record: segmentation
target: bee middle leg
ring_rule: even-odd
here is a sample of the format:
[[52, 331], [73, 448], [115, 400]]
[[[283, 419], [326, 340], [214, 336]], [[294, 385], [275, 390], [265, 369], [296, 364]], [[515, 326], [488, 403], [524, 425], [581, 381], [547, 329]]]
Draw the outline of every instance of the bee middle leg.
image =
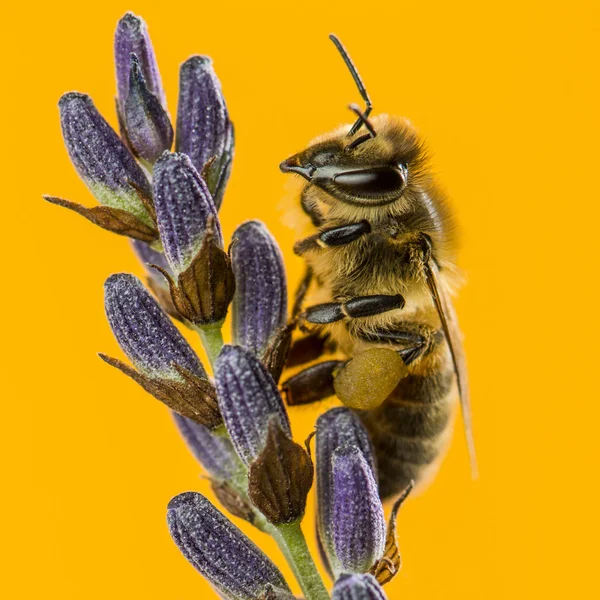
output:
[[345, 318], [354, 319], [381, 314], [393, 310], [403, 308], [405, 303], [404, 297], [398, 293], [394, 295], [378, 295], [360, 296], [352, 298], [346, 301], [332, 302], [315, 305], [308, 308], [298, 316], [306, 322], [320, 325], [329, 324], [339, 321]]

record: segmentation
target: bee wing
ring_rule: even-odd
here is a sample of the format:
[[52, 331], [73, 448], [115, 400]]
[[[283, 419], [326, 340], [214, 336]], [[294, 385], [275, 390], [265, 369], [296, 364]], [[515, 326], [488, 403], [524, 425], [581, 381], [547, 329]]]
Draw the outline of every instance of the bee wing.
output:
[[457, 381], [464, 427], [473, 477], [477, 477], [477, 463], [473, 436], [469, 389], [466, 359], [462, 344], [461, 335], [455, 311], [444, 285], [440, 280], [438, 268], [434, 260], [430, 258], [427, 265], [427, 283], [436, 306], [451, 354]]

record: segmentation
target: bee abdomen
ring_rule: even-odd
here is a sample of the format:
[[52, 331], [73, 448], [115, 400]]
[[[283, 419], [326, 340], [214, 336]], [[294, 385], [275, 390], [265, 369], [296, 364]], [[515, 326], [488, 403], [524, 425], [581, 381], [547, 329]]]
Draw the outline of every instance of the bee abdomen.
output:
[[383, 404], [377, 409], [365, 412], [360, 415], [370, 433], [377, 458], [380, 484], [380, 493], [383, 498], [398, 495], [413, 479], [417, 484], [427, 476], [437, 462], [446, 446], [453, 413], [453, 390], [454, 374], [450, 365], [445, 362], [440, 368], [426, 375], [412, 374], [403, 379]]

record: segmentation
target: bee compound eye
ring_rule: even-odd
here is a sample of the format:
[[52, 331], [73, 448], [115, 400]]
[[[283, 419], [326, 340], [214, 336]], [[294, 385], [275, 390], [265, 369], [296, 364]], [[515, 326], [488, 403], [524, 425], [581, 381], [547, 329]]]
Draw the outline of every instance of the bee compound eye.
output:
[[405, 179], [403, 173], [400, 169], [392, 167], [380, 167], [353, 171], [348, 171], [337, 174], [334, 178], [335, 185], [341, 190], [350, 195], [368, 199], [373, 198], [379, 198], [393, 194], [402, 192], [405, 185]]

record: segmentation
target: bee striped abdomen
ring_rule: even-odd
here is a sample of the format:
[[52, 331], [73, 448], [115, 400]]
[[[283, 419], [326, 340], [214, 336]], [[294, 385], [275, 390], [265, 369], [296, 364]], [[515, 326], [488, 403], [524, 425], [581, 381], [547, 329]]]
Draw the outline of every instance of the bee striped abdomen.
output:
[[381, 493], [382, 499], [396, 495], [413, 480], [418, 484], [429, 479], [435, 470], [445, 450], [450, 434], [455, 401], [453, 367], [444, 342], [438, 351], [441, 355], [434, 361], [424, 361], [432, 367], [417, 369], [402, 380], [383, 404], [376, 409], [360, 413], [361, 418], [370, 432], [377, 458]]

